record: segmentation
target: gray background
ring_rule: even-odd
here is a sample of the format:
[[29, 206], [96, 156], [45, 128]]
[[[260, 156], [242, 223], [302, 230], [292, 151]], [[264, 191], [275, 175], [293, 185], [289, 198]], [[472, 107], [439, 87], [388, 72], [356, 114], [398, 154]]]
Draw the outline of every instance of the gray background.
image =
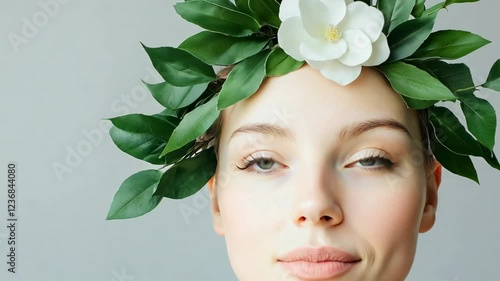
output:
[[[59, 1], [57, 11], [48, 16], [40, 4], [50, 0], [1, 1], [0, 10], [0, 120], [1, 124], [0, 151], [0, 216], [0, 280], [47, 281], [69, 280], [73, 281], [220, 280], [235, 280], [226, 255], [224, 240], [213, 232], [206, 188], [194, 197], [178, 201], [166, 199], [152, 212], [138, 219], [115, 221], [104, 221], [114, 193], [125, 178], [138, 171], [152, 167], [121, 152], [113, 144], [101, 119], [136, 112], [154, 114], [162, 109], [145, 91], [140, 80], [159, 82], [139, 42], [152, 46], [175, 46], [199, 29], [174, 14], [173, 0], [115, 0]], [[500, 173], [477, 159], [476, 163], [482, 184], [478, 186], [473, 182], [445, 172], [440, 192], [437, 222], [431, 231], [420, 236], [416, 260], [407, 281], [453, 281], [498, 280], [498, 260], [500, 229]], [[500, 56], [499, 1], [484, 0], [477, 4], [454, 5], [440, 15], [436, 29], [456, 28], [475, 32], [495, 42], [463, 60], [470, 65], [478, 82], [484, 81], [492, 64]], [[6, 194], [6, 165], [10, 160], [18, 163], [18, 273], [14, 275], [6, 272]], [[9, 33], [23, 34], [24, 19], [37, 24], [25, 42], [15, 48], [9, 40]], [[484, 91], [482, 96], [487, 96], [496, 108], [500, 110], [500, 93]], [[71, 171], [57, 177], [53, 165], [67, 165]], [[67, 156], [79, 148], [83, 154], [80, 159]], [[181, 209], [195, 211], [195, 216], [182, 216]]]

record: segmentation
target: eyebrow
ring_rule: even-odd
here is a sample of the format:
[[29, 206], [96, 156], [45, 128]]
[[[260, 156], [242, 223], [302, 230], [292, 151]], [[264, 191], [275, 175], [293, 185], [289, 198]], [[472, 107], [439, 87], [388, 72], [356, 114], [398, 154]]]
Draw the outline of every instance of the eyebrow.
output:
[[[340, 141], [358, 136], [368, 131], [378, 128], [386, 128], [401, 132], [408, 136], [411, 140], [412, 137], [407, 127], [401, 123], [393, 119], [371, 119], [360, 122], [357, 122], [342, 128], [339, 134], [339, 139]], [[236, 134], [252, 134], [252, 133], [269, 135], [292, 141], [295, 140], [295, 135], [288, 127], [284, 127], [269, 123], [255, 123], [242, 126], [233, 132], [229, 138], [228, 143]]]

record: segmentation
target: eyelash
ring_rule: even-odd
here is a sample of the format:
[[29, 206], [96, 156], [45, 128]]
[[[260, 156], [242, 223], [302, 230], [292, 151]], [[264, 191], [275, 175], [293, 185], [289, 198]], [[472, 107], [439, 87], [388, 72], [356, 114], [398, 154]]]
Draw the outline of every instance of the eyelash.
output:
[[[383, 162], [383, 164], [374, 168], [368, 168], [361, 166], [362, 169], [370, 171], [391, 170], [393, 169], [395, 163], [394, 163], [389, 159], [384, 156], [385, 152], [379, 151], [378, 155], [375, 155], [375, 152], [370, 152], [370, 156], [369, 154], [353, 163], [348, 165], [349, 166], [363, 161], [372, 160], [376, 161], [378, 160]], [[254, 164], [262, 160], [277, 163], [272, 157], [254, 157], [252, 154], [249, 161], [247, 158], [242, 159], [243, 167], [235, 166], [241, 170], [245, 170]], [[249, 171], [258, 174], [270, 174], [276, 171], [276, 170], [269, 172], [264, 172], [260, 171], [253, 169], [255, 170]]]
[[[263, 156], [255, 157], [252, 155], [250, 156], [251, 160], [249, 160], [246, 158], [244, 158], [242, 159], [243, 167], [238, 167], [240, 166], [236, 165], [237, 168], [241, 170], [245, 170], [247, 169], [254, 164], [258, 162], [263, 160], [266, 161], [270, 161], [276, 163], [278, 162], [271, 157], [265, 157]], [[270, 174], [276, 171], [277, 170], [274, 170], [270, 172], [264, 172], [260, 171], [253, 169], [255, 170], [253, 170], [249, 172], [260, 174]]]
[[348, 165], [349, 166], [356, 164], [360, 162], [369, 160], [373, 160], [377, 161], [378, 160], [382, 162], [382, 165], [374, 168], [367, 168], [363, 166], [361, 166], [362, 169], [372, 171], [388, 170], [392, 170], [394, 167], [395, 163], [392, 162], [389, 158], [385, 157], [385, 152], [378, 150], [380, 151], [374, 152], [376, 151], [370, 151], [362, 158], [353, 163]]

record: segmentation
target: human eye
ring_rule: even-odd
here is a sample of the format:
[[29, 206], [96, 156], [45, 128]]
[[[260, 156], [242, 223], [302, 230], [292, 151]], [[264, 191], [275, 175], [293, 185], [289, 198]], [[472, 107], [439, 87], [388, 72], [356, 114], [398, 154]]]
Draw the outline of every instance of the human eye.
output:
[[377, 151], [370, 151], [366, 152], [364, 156], [360, 159], [346, 166], [349, 167], [359, 167], [363, 169], [372, 171], [383, 170], [390, 170], [394, 168], [395, 163], [390, 160], [386, 155], [384, 151], [379, 150]]
[[268, 174], [273, 173], [277, 171], [277, 169], [271, 169], [277, 165], [281, 165], [271, 157], [260, 155], [249, 155], [251, 156], [241, 159], [242, 167], [236, 165], [237, 168], [241, 170], [249, 170], [249, 172], [253, 172], [259, 174]]

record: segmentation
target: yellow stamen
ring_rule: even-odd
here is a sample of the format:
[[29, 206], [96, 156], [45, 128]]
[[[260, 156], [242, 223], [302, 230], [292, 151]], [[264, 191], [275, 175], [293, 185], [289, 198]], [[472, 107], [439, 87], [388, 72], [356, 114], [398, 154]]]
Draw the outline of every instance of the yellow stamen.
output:
[[331, 25], [329, 25], [325, 31], [325, 38], [331, 42], [336, 42], [341, 39], [342, 34], [340, 29], [335, 26]]

